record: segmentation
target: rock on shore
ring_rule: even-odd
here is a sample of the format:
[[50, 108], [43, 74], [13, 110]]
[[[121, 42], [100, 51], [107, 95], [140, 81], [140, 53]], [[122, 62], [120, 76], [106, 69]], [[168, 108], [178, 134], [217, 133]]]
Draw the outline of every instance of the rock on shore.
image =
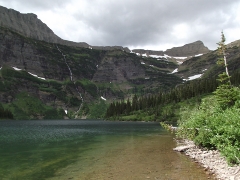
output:
[[221, 156], [220, 152], [216, 150], [208, 150], [202, 149], [198, 147], [194, 144], [194, 142], [187, 140], [177, 140], [178, 147], [174, 148], [173, 150], [185, 153], [188, 156], [194, 160], [202, 165], [205, 169], [205, 170], [210, 172], [216, 175], [216, 178], [220, 180], [240, 180], [240, 166], [235, 165], [233, 166], [229, 166], [226, 160], [223, 156]]

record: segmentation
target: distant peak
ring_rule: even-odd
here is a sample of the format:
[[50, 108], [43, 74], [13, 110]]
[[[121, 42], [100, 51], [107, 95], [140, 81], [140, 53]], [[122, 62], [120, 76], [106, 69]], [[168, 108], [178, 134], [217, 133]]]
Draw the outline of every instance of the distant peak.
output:
[[167, 55], [174, 56], [193, 56], [197, 54], [204, 54], [209, 52], [210, 50], [206, 47], [202, 41], [199, 40], [188, 44], [186, 44], [185, 45], [178, 47], [174, 47], [170, 49], [168, 49], [165, 51]]
[[210, 50], [206, 47], [202, 41], [199, 40], [197, 41], [177, 47], [174, 47], [165, 51], [160, 51], [162, 50], [156, 51], [140, 49], [134, 49], [131, 51], [137, 53], [141, 54], [156, 55], [162, 55], [166, 54], [170, 56], [181, 57], [196, 56], [194, 55], [200, 54], [204, 54], [209, 52]]

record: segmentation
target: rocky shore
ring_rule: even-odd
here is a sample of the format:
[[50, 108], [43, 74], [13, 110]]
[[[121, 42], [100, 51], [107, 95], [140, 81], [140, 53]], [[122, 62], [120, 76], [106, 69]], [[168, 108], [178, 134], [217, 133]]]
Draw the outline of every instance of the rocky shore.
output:
[[220, 180], [240, 180], [240, 167], [239, 165], [229, 166], [225, 158], [216, 150], [210, 150], [202, 149], [198, 147], [194, 144], [194, 142], [187, 140], [180, 140], [176, 139], [177, 143], [177, 147], [172, 150], [182, 152], [191, 158], [196, 162], [201, 164], [205, 169], [208, 173], [214, 174], [217, 179]]

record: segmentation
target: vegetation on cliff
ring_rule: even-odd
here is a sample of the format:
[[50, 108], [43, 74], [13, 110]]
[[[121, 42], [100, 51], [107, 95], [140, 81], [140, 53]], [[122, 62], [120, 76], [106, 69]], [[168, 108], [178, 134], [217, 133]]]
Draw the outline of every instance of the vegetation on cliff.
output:
[[0, 102], [0, 119], [13, 119], [13, 115], [11, 111], [7, 109], [4, 109], [4, 108]]

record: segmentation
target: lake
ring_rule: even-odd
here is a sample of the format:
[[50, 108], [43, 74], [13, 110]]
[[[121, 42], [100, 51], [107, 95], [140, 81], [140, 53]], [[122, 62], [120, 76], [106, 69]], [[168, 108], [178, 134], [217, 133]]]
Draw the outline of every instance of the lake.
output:
[[164, 180], [204, 180], [209, 179], [204, 170], [197, 164], [184, 155], [172, 150], [176, 145], [173, 139], [173, 135], [165, 131], [158, 123], [152, 122], [115, 122], [96, 120], [46, 120], [14, 121], [0, 121], [0, 180], [66, 180], [70, 179], [75, 180], [139, 180], [143, 179]]

